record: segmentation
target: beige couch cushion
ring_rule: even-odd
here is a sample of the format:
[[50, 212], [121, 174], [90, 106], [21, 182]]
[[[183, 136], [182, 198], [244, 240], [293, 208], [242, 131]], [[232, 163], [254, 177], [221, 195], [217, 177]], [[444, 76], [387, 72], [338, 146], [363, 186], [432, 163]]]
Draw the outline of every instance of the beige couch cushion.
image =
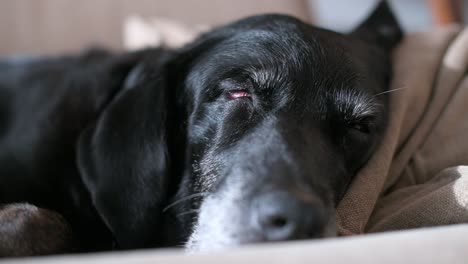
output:
[[95, 254], [33, 258], [14, 260], [7, 260], [1, 263], [16, 264], [122, 264], [240, 264], [260, 263], [271, 264], [316, 264], [346, 264], [350, 263], [371, 264], [397, 264], [401, 263], [422, 264], [440, 263], [449, 264], [467, 264], [468, 252], [465, 247], [468, 243], [468, 225], [457, 225], [448, 227], [421, 229], [411, 231], [387, 233], [336, 239], [331, 239], [257, 245], [221, 252], [186, 255], [179, 251], [169, 250], [149, 250]]
[[201, 1], [189, 0], [90, 0], [0, 0], [0, 34], [1, 38], [0, 51], [0, 56], [21, 53], [46, 54], [54, 54], [80, 50], [91, 45], [102, 45], [116, 49], [122, 48], [122, 31], [123, 21], [130, 15], [140, 15], [144, 17], [155, 17], [172, 19], [189, 25], [198, 24], [217, 25], [226, 23], [244, 16], [266, 12], [279, 12], [295, 15], [305, 20], [309, 19], [307, 0], [257, 0], [253, 1], [247, 0], [226, 1], [206, 0]]

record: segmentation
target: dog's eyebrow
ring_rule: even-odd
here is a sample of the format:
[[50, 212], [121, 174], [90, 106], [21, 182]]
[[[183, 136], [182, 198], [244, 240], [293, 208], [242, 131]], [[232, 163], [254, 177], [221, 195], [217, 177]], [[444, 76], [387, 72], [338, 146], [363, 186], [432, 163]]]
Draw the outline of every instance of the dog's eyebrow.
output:
[[364, 117], [371, 117], [379, 115], [383, 110], [383, 106], [374, 96], [366, 94], [364, 92], [357, 90], [340, 90], [339, 92], [335, 93], [334, 98], [336, 102], [337, 110], [341, 113], [345, 115], [345, 118], [354, 119], [358, 119]]
[[378, 115], [381, 111], [383, 107], [382, 105], [372, 98], [368, 99], [360, 100], [354, 105], [353, 109], [352, 114], [353, 117], [362, 117], [373, 116]]

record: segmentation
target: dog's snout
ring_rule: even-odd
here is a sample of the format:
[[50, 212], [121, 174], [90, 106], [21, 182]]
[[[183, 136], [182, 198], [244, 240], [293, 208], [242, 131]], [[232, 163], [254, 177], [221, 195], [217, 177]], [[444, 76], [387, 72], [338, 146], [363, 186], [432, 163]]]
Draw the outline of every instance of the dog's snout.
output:
[[325, 226], [325, 221], [324, 216], [320, 207], [317, 203], [313, 203], [306, 201], [286, 192], [271, 192], [260, 195], [253, 200], [252, 217], [253, 225], [262, 238], [262, 240], [271, 241], [278, 241], [317, 237], [321, 235]]

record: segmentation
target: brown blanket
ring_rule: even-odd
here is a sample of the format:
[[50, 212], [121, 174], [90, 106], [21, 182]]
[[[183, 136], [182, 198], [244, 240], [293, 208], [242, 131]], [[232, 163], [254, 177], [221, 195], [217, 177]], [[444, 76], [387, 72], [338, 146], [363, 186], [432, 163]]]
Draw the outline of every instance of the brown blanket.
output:
[[467, 74], [468, 54], [468, 29], [452, 27], [408, 35], [394, 53], [394, 77], [391, 88], [390, 121], [386, 135], [379, 149], [369, 162], [358, 174], [344, 198], [338, 206], [337, 215], [338, 230], [341, 235], [348, 235], [429, 226], [463, 223], [468, 223], [468, 165], [468, 149], [468, 78]]

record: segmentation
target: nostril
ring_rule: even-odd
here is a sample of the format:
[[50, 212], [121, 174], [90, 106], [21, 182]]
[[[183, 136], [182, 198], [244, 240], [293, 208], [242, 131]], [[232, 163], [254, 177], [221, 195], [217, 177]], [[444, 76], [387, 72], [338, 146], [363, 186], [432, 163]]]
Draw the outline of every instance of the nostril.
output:
[[286, 214], [262, 214], [264, 215], [259, 215], [260, 219], [259, 220], [259, 229], [265, 239], [269, 241], [275, 241], [291, 239], [294, 234], [296, 230], [296, 224], [294, 220], [289, 218]]
[[283, 228], [288, 225], [288, 221], [286, 217], [278, 216], [274, 216], [268, 221], [267, 225], [271, 227], [272, 228]]
[[300, 225], [301, 212], [300, 208], [295, 204], [299, 202], [288, 194], [281, 192], [268, 193], [259, 196], [254, 200], [253, 215], [252, 213], [253, 219], [258, 231], [265, 240], [273, 241], [293, 239], [293, 238], [297, 232]]
[[256, 233], [262, 240], [271, 241], [280, 241], [297, 239], [309, 237], [315, 237], [321, 233], [324, 227], [324, 217], [321, 209], [322, 207], [318, 204], [305, 201], [287, 192], [280, 191], [274, 192], [263, 193], [255, 197], [252, 202], [251, 213], [251, 222]]

